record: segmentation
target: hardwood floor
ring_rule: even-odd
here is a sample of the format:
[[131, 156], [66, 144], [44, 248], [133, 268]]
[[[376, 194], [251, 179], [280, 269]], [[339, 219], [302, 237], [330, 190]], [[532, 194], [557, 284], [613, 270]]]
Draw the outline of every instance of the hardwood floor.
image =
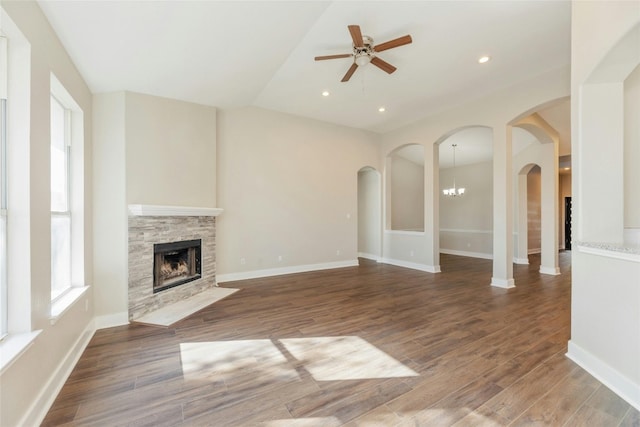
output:
[[358, 267], [229, 283], [240, 291], [168, 328], [136, 324], [97, 331], [46, 417], [42, 425], [141, 426], [383, 426], [513, 425], [640, 426], [640, 413], [564, 356], [570, 332], [570, 253], [560, 253], [562, 276], [539, 275], [539, 258], [532, 257], [532, 265], [513, 267], [517, 288], [509, 290], [490, 287], [491, 261], [442, 255], [442, 274], [433, 274], [362, 260]]

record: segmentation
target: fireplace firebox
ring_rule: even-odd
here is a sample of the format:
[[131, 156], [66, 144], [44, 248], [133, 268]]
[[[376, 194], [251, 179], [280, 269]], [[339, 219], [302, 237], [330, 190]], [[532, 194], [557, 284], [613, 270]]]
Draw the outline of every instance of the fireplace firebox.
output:
[[201, 277], [201, 239], [175, 242], [154, 244], [154, 270], [153, 291], [154, 293], [190, 282]]

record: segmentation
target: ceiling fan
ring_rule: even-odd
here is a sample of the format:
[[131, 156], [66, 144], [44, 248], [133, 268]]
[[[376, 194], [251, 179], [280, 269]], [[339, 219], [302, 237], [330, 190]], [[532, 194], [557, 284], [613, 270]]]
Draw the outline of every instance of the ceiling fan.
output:
[[366, 35], [362, 35], [359, 25], [349, 25], [348, 27], [353, 43], [353, 52], [349, 54], [341, 54], [315, 57], [315, 61], [353, 57], [353, 63], [340, 82], [347, 82], [355, 72], [358, 67], [371, 63], [389, 74], [393, 73], [397, 68], [376, 56], [379, 52], [412, 43], [412, 39], [410, 35], [406, 35], [375, 46], [371, 37]]

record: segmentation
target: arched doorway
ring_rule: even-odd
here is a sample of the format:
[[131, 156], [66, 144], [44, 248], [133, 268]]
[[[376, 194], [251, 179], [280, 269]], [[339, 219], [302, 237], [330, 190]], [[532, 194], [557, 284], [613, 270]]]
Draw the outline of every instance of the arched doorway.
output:
[[382, 203], [381, 176], [379, 172], [371, 167], [364, 167], [359, 170], [357, 175], [358, 187], [358, 241], [357, 245], [358, 251], [358, 257], [379, 261], [382, 253]]

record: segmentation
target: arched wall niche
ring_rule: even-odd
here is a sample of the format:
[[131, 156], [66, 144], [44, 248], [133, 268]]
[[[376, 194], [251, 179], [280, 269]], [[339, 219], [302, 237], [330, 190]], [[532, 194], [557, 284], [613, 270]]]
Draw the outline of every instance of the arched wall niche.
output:
[[425, 185], [424, 158], [424, 146], [419, 144], [405, 144], [395, 149], [388, 154], [386, 160], [386, 205], [385, 226], [387, 230], [391, 230], [407, 232], [424, 232], [425, 205], [424, 200]]
[[625, 229], [625, 204], [634, 203], [633, 191], [638, 192], [637, 184], [631, 183], [625, 188], [625, 162], [625, 135], [629, 131], [632, 121], [636, 122], [625, 109], [625, 81], [640, 64], [640, 23], [636, 23], [627, 33], [618, 40], [596, 65], [581, 85], [577, 123], [579, 147], [578, 170], [592, 171], [599, 170], [597, 174], [583, 174], [574, 199], [577, 214], [574, 229], [578, 241], [589, 242], [604, 242], [614, 245], [631, 245]]

